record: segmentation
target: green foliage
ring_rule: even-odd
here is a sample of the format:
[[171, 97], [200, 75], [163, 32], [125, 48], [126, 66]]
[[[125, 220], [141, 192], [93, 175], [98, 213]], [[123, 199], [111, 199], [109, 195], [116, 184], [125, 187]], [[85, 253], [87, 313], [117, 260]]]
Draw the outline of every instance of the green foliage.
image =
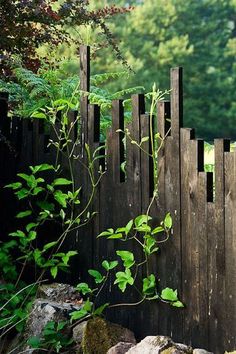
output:
[[[76, 321], [81, 320], [85, 317], [101, 315], [106, 308], [118, 306], [125, 306], [125, 303], [115, 304], [106, 303], [98, 308], [95, 306], [99, 300], [99, 295], [104, 288], [114, 270], [114, 279], [113, 284], [117, 286], [122, 293], [125, 293], [128, 287], [133, 286], [141, 298], [138, 302], [130, 305], [136, 305], [146, 300], [158, 300], [166, 302], [175, 307], [184, 307], [183, 303], [178, 298], [177, 291], [167, 287], [160, 292], [157, 283], [157, 278], [155, 274], [149, 274], [148, 269], [148, 264], [152, 255], [158, 252], [159, 248], [159, 241], [157, 237], [152, 235], [162, 232], [166, 234], [166, 241], [169, 237], [169, 235], [172, 225], [172, 219], [169, 213], [168, 213], [158, 227], [153, 228], [148, 223], [152, 222], [152, 217], [148, 215], [139, 215], [134, 220], [130, 220], [126, 226], [115, 229], [110, 228], [98, 235], [98, 238], [104, 237], [108, 240], [117, 239], [121, 242], [129, 243], [130, 241], [135, 240], [138, 246], [142, 249], [144, 256], [144, 260], [136, 260], [134, 254], [127, 250], [116, 250], [116, 254], [119, 258], [110, 262], [105, 259], [102, 263], [103, 271], [91, 269], [87, 271], [91, 275], [97, 287], [93, 289], [86, 283], [81, 283], [77, 285], [77, 289], [83, 293], [87, 298], [86, 302], [80, 310], [72, 312], [71, 317], [71, 321]], [[139, 282], [137, 278], [137, 274], [141, 275], [141, 270], [144, 265], [147, 275], [142, 280], [142, 288], [139, 289]], [[119, 269], [122, 262], [122, 270], [116, 271], [119, 266]], [[104, 274], [104, 268], [106, 272]], [[119, 235], [119, 237], [114, 236]]]
[[[143, 91], [144, 87], [140, 86], [136, 86], [118, 91], [112, 92], [104, 87], [105, 82], [117, 80], [128, 76], [128, 72], [124, 71], [112, 73], [97, 74], [91, 77], [91, 83], [90, 92], [81, 92], [79, 76], [77, 73], [72, 75], [68, 71], [67, 62], [60, 62], [51, 66], [45, 64], [35, 73], [19, 65], [13, 68], [14, 81], [6, 82], [0, 79], [0, 90], [9, 92], [10, 96], [10, 101], [12, 109], [12, 114], [20, 116], [43, 119], [53, 123], [58, 112], [66, 112], [70, 109], [75, 110], [79, 110], [79, 103], [82, 95], [88, 95], [90, 103], [99, 105], [101, 110], [101, 127], [102, 139], [105, 139], [105, 133], [107, 128], [111, 126], [111, 116], [110, 112], [112, 104], [112, 100], [116, 99], [125, 98], [131, 94]], [[130, 108], [129, 99], [125, 103], [126, 119], [130, 119]]]
[[65, 350], [70, 348], [73, 344], [73, 340], [71, 337], [70, 331], [66, 333], [66, 329], [69, 325], [68, 322], [64, 321], [57, 322], [53, 321], [49, 321], [45, 326], [42, 332], [42, 338], [38, 337], [32, 337], [28, 340], [28, 344], [29, 344], [31, 348], [40, 349], [46, 349], [50, 350], [51, 353], [60, 353]]
[[[184, 126], [193, 127], [197, 129], [197, 135], [210, 141], [217, 137], [236, 137], [235, 118], [235, 111], [236, 107], [234, 93], [236, 75], [235, 70], [236, 39], [235, 24], [236, 5], [235, 1], [215, 0], [196, 1], [192, 0], [161, 0], [157, 1], [149, 0], [141, 1], [137, 0], [132, 2], [136, 9], [125, 17], [114, 18], [110, 25], [111, 29], [121, 41], [120, 49], [126, 54], [126, 58], [136, 75], [130, 76], [127, 84], [131, 86], [140, 85], [150, 86], [154, 80], [160, 88], [169, 87], [169, 67], [184, 66]], [[97, 71], [107, 71], [114, 61], [114, 55], [106, 48], [99, 53], [95, 63]], [[99, 0], [91, 0], [91, 4], [96, 3], [99, 7], [103, 2]], [[125, 83], [120, 79], [117, 84], [122, 88]], [[118, 0], [116, 4], [124, 4], [124, 0]], [[115, 86], [111, 82], [110, 87]], [[118, 62], [118, 71], [120, 66]]]

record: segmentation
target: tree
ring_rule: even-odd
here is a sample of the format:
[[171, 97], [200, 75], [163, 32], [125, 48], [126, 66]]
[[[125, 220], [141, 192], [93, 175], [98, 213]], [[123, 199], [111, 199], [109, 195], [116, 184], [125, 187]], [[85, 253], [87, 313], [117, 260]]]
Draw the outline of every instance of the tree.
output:
[[[39, 64], [37, 59], [35, 62], [36, 56], [36, 49], [43, 44], [48, 43], [52, 46], [56, 46], [60, 43], [70, 42], [72, 39], [69, 28], [86, 24], [101, 27], [104, 33], [110, 33], [105, 23], [105, 20], [119, 13], [129, 12], [132, 9], [128, 7], [107, 6], [94, 10], [89, 10], [89, 1], [79, 0], [65, 0], [61, 1], [51, 0], [0, 0], [0, 17], [1, 21], [0, 48], [1, 59], [7, 58], [11, 58], [13, 54], [19, 54], [25, 63]], [[110, 34], [107, 39], [112, 45], [112, 39]], [[73, 40], [78, 45], [80, 41], [73, 38]]]
[[[216, 137], [223, 137], [227, 136], [236, 138], [236, 102], [234, 94], [236, 81], [235, 71], [236, 67], [235, 59], [236, 49], [236, 0], [178, 0], [160, 1], [145, 0], [140, 4], [137, 0], [135, 10], [123, 19], [114, 17], [111, 28], [120, 40], [120, 48], [137, 75], [130, 76], [130, 85], [144, 85], [148, 91], [154, 81], [163, 89], [169, 87], [169, 67], [184, 66], [184, 126], [195, 127], [199, 136], [211, 140]], [[115, 60], [107, 49], [101, 53], [97, 61], [97, 71], [106, 71]], [[124, 1], [120, 0], [118, 4], [123, 5]], [[121, 66], [117, 63], [117, 71]], [[119, 86], [124, 87], [121, 81]]]

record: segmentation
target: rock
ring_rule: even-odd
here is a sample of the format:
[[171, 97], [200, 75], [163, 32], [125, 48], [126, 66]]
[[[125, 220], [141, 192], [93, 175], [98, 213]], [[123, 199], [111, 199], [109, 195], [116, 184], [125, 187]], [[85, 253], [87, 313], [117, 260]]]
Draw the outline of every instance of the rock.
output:
[[172, 341], [169, 337], [161, 336], [147, 336], [139, 343], [135, 346], [130, 349], [127, 353], [132, 354], [139, 354], [160, 353], [162, 349], [163, 350], [168, 348], [172, 346], [173, 342]]
[[57, 283], [53, 283], [51, 284], [41, 285], [38, 290], [37, 294], [37, 298], [41, 298], [51, 300], [55, 302], [61, 302], [76, 303], [81, 302], [81, 297], [78, 291], [72, 286], [68, 284]]
[[214, 354], [214, 353], [207, 351], [203, 349], [202, 349], [197, 348], [193, 350], [193, 354]]
[[164, 336], [147, 336], [139, 343], [138, 344], [127, 351], [127, 354], [160, 354], [158, 353], [166, 354], [185, 354], [183, 353], [191, 354], [192, 352], [192, 348], [187, 346], [183, 344], [175, 344], [172, 340], [171, 338]]
[[68, 320], [70, 318], [69, 314], [73, 311], [78, 310], [82, 307], [80, 306], [75, 306], [69, 303], [59, 303], [54, 301], [41, 299], [36, 299], [33, 303], [31, 313], [27, 321], [26, 329], [27, 337], [38, 336], [40, 337], [43, 329], [49, 321], [55, 321], [55, 322]]
[[133, 343], [123, 342], [119, 342], [119, 343], [112, 347], [108, 350], [107, 354], [125, 354], [130, 348], [134, 346], [134, 344]]
[[[37, 295], [37, 296], [41, 298], [37, 298], [33, 301], [31, 312], [27, 321], [23, 341], [27, 343], [27, 340], [32, 337], [42, 337], [42, 332], [46, 324], [50, 321], [54, 321], [56, 322], [68, 320], [70, 319], [70, 313], [77, 310], [81, 309], [82, 305], [81, 297], [77, 291], [72, 286], [65, 284], [59, 284], [55, 283], [53, 284], [40, 286]], [[30, 348], [27, 344], [22, 347], [22, 351], [25, 350], [29, 354], [30, 354], [36, 351]]]
[[121, 326], [107, 321], [98, 317], [81, 323], [74, 328], [73, 333], [73, 338], [77, 345], [81, 347], [78, 349], [78, 353], [83, 352], [83, 354], [91, 354], [93, 353], [106, 354], [109, 349], [114, 346], [120, 342], [126, 342], [136, 344], [136, 341], [133, 332]]

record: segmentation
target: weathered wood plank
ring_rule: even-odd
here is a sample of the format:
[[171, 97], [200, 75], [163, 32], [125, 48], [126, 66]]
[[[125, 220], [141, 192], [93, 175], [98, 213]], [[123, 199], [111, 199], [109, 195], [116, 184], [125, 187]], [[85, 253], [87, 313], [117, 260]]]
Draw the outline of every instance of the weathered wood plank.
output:
[[[230, 140], [216, 139], [215, 142], [215, 210], [213, 224], [211, 232], [211, 241], [209, 246], [209, 252], [211, 256], [209, 257], [210, 265], [209, 273], [210, 279], [209, 289], [210, 293], [210, 297], [209, 310], [210, 314], [209, 323], [209, 348], [214, 348], [217, 344], [218, 352], [224, 352], [224, 341], [222, 337], [222, 333], [224, 330], [225, 314], [225, 233], [225, 217], [224, 200], [225, 186], [224, 163], [224, 152], [229, 151], [230, 149]], [[221, 309], [219, 312], [219, 306]]]
[[116, 100], [112, 102], [112, 127], [110, 133], [110, 137], [108, 141], [108, 158], [107, 167], [112, 176], [113, 182], [116, 183], [124, 182], [125, 178], [124, 174], [121, 169], [121, 165], [124, 161], [124, 142], [123, 144], [124, 133], [116, 131], [120, 130], [124, 131], [124, 115], [123, 100]]
[[236, 220], [235, 216], [236, 210], [236, 156], [235, 152], [225, 152], [225, 272], [226, 276], [225, 283], [225, 290], [226, 316], [226, 320], [224, 328], [225, 344], [225, 350], [230, 351], [235, 349], [236, 345], [235, 327], [236, 319], [236, 304], [235, 300], [236, 296], [236, 279], [235, 275], [236, 263], [236, 256], [235, 258], [236, 250]]
[[168, 101], [160, 101], [158, 102], [157, 113], [157, 119], [158, 119], [157, 123], [158, 133], [159, 133], [161, 138], [160, 141], [159, 145], [158, 162], [158, 195], [159, 207], [162, 219], [164, 217], [165, 209], [165, 145], [166, 133], [167, 135], [170, 129], [170, 123], [171, 122], [166, 119], [170, 119], [170, 102]]
[[84, 154], [83, 150], [84, 148], [84, 144], [87, 140], [88, 130], [88, 106], [89, 102], [87, 93], [89, 92], [90, 88], [90, 48], [91, 47], [82, 45], [80, 48], [80, 91], [85, 93], [81, 95], [80, 102], [80, 124], [81, 144], [82, 154]]
[[141, 199], [142, 213], [145, 214], [149, 205], [150, 201], [150, 197], [152, 197], [153, 191], [153, 167], [152, 160], [150, 156], [151, 152], [150, 145], [150, 115], [144, 114], [146, 115], [141, 115], [140, 119], [141, 127], [140, 125], [141, 131], [141, 139], [145, 138], [149, 139], [149, 140], [143, 142], [141, 146], [142, 147], [141, 154], [141, 161], [140, 159], [141, 167]]
[[184, 311], [183, 334], [183, 340], [187, 344], [191, 336], [191, 326], [189, 326], [191, 319], [191, 301], [190, 303], [192, 289], [191, 288], [191, 271], [192, 267], [191, 258], [191, 234], [188, 233], [191, 229], [191, 206], [190, 195], [192, 196], [193, 191], [190, 188], [190, 182], [192, 178], [191, 163], [191, 153], [190, 140], [194, 138], [194, 132], [192, 129], [188, 129], [184, 128], [186, 129], [181, 129], [181, 213], [182, 221], [181, 225], [182, 241], [182, 301], [186, 304], [186, 308]]
[[198, 208], [197, 219], [197, 233], [196, 237], [198, 240], [198, 246], [199, 254], [198, 252], [199, 262], [199, 322], [201, 330], [201, 344], [204, 348], [208, 348], [208, 276], [207, 278], [208, 270], [208, 253], [207, 230], [207, 195], [208, 173], [204, 172], [199, 172], [198, 176], [197, 197]]

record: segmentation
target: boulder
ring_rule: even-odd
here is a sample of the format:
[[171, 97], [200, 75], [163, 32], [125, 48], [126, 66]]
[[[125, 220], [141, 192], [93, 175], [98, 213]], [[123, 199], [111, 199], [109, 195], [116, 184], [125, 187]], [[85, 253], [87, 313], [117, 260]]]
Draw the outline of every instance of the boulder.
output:
[[119, 343], [112, 347], [108, 350], [107, 354], [123, 354], [127, 353], [128, 350], [134, 346], [134, 344], [133, 343], [123, 342], [119, 342]]
[[183, 344], [177, 344], [173, 342], [171, 338], [164, 336], [147, 336], [139, 343], [138, 344], [127, 351], [127, 354], [160, 354], [158, 353], [167, 354], [191, 354], [192, 352], [192, 348], [187, 346]]
[[[76, 289], [71, 286], [66, 284], [55, 283], [53, 284], [40, 286], [37, 293], [37, 298], [33, 302], [31, 310], [26, 324], [26, 328], [23, 337], [19, 341], [26, 344], [22, 344], [21, 349], [23, 351], [27, 351], [27, 354], [35, 353], [37, 351], [29, 347], [27, 340], [32, 337], [42, 337], [42, 332], [46, 324], [50, 321], [54, 321], [56, 322], [68, 320], [70, 319], [70, 313], [77, 310], [81, 309], [82, 305], [82, 301], [81, 297]], [[68, 328], [69, 334], [73, 335]]]
[[73, 329], [73, 338], [76, 344], [78, 349], [77, 353], [89, 354], [96, 353], [102, 354], [106, 354], [110, 348], [121, 342], [136, 344], [136, 341], [133, 332], [121, 326], [107, 321], [101, 318], [97, 317], [86, 321], [82, 322]]
[[193, 350], [193, 354], [214, 354], [214, 353], [207, 351], [203, 349], [202, 349], [197, 348]]

